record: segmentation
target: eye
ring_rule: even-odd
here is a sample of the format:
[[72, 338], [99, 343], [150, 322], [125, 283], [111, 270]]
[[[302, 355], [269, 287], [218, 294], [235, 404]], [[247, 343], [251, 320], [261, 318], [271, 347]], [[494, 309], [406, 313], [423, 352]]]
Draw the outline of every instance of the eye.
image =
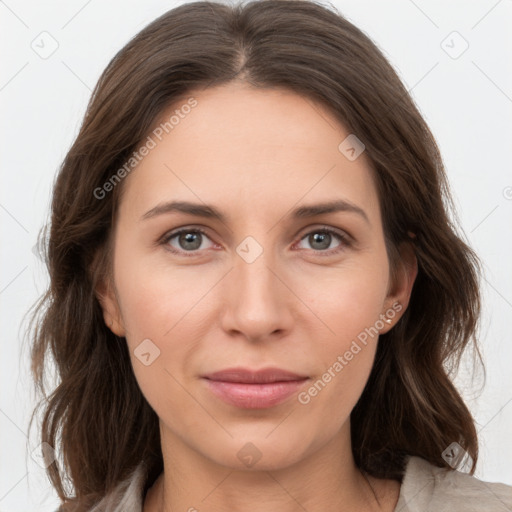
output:
[[[203, 245], [205, 239], [210, 240], [205, 231], [199, 228], [183, 228], [165, 235], [162, 239], [161, 242], [169, 252], [186, 256], [194, 256], [200, 251], [209, 248]], [[340, 252], [351, 245], [349, 236], [343, 233], [327, 227], [322, 227], [309, 232], [300, 239], [299, 243], [305, 240], [311, 245], [313, 251], [319, 253], [324, 253], [324, 255], [331, 255]], [[331, 246], [332, 242], [337, 239], [339, 244], [333, 248]], [[212, 243], [211, 248], [214, 244]]]
[[[209, 239], [204, 231], [199, 228], [184, 228], [169, 234], [162, 239], [162, 244], [166, 245], [167, 249], [174, 253], [178, 253], [182, 254], [187, 253], [192, 253], [192, 255], [199, 250], [206, 249], [203, 245], [204, 238]], [[176, 239], [177, 247], [170, 242]]]
[[[323, 252], [329, 255], [339, 252], [350, 246], [349, 237], [342, 233], [326, 227], [313, 230], [309, 232], [301, 238], [300, 242], [306, 240], [315, 252]], [[330, 247], [334, 239], [338, 239], [339, 243], [335, 248]]]

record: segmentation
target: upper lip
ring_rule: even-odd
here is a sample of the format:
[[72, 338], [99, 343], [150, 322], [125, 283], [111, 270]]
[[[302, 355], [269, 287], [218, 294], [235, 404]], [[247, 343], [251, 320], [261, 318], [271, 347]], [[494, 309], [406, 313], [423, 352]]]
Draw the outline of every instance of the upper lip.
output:
[[262, 383], [303, 380], [309, 377], [297, 374], [283, 369], [275, 368], [267, 368], [258, 370], [236, 367], [238, 368], [230, 368], [219, 371], [203, 376], [203, 377], [211, 380], [227, 382], [242, 383], [251, 383], [255, 384]]

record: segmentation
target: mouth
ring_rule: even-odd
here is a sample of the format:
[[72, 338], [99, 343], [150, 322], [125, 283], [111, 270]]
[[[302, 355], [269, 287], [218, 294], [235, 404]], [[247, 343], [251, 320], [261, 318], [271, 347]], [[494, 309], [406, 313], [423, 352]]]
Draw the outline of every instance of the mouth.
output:
[[283, 402], [298, 391], [309, 380], [308, 376], [300, 375], [283, 369], [269, 368], [256, 371], [243, 368], [231, 368], [207, 375], [202, 377], [208, 388], [216, 397], [233, 406], [246, 409], [261, 409], [275, 406]]

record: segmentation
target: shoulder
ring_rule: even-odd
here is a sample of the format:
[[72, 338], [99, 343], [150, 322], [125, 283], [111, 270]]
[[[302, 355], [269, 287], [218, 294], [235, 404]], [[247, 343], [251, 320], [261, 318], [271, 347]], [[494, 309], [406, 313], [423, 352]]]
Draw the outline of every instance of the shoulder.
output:
[[484, 482], [471, 475], [454, 470], [438, 467], [419, 457], [412, 456], [408, 459], [400, 491], [399, 500], [393, 512], [512, 512], [512, 486], [500, 483]]

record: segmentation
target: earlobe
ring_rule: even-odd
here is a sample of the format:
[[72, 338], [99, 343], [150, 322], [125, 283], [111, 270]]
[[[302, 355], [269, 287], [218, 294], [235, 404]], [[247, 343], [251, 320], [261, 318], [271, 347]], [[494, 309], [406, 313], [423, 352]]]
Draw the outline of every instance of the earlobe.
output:
[[108, 328], [116, 335], [120, 337], [125, 337], [126, 333], [122, 319], [118, 302], [113, 286], [110, 282], [110, 280], [106, 280], [97, 286], [96, 291], [96, 295], [102, 308], [104, 321]]
[[411, 243], [405, 242], [399, 247], [400, 259], [392, 283], [385, 302], [385, 310], [383, 314], [387, 318], [385, 328], [381, 330], [381, 334], [388, 332], [398, 321], [407, 309], [415, 280], [417, 276], [418, 270], [417, 258]]

